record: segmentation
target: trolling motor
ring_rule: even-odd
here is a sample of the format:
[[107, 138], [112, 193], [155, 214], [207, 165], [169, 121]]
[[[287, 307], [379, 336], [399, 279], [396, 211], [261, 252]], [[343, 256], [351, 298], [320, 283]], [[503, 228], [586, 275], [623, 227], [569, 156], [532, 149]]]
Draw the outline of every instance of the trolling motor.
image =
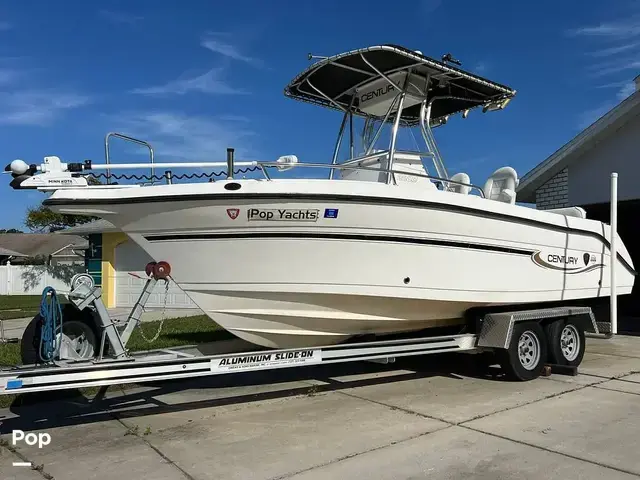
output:
[[[88, 186], [87, 179], [80, 174], [86, 170], [91, 170], [92, 167], [90, 159], [82, 163], [65, 163], [61, 162], [60, 158], [55, 156], [49, 156], [44, 158], [44, 163], [40, 165], [33, 164], [29, 165], [25, 161], [18, 159], [14, 160], [4, 168], [4, 173], [11, 173], [13, 179], [9, 185], [14, 189], [24, 189], [53, 188], [81, 186], [84, 187]], [[36, 175], [37, 172], [46, 173], [46, 175]]]

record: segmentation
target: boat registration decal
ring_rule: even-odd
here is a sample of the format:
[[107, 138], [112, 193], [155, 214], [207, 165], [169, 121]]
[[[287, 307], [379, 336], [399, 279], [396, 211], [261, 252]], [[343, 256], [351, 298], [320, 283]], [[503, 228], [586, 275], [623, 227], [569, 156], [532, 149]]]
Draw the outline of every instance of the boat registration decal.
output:
[[321, 363], [322, 359], [322, 351], [318, 349], [310, 349], [308, 350], [302, 350], [283, 352], [272, 352], [256, 353], [241, 355], [231, 355], [211, 360], [210, 367], [212, 372], [247, 371], [268, 368], [286, 367], [296, 365], [305, 365]]
[[324, 218], [329, 218], [334, 219], [338, 217], [338, 215], [339, 209], [333, 208], [326, 208], [324, 211]]
[[251, 208], [247, 210], [248, 221], [286, 221], [309, 222], [316, 222], [319, 217], [319, 209], [265, 209]]
[[601, 256], [595, 254], [591, 254], [587, 252], [582, 253], [565, 251], [562, 255], [554, 252], [536, 251], [531, 258], [535, 264], [546, 269], [559, 270], [563, 271], [568, 274], [583, 273], [598, 269], [604, 267]]

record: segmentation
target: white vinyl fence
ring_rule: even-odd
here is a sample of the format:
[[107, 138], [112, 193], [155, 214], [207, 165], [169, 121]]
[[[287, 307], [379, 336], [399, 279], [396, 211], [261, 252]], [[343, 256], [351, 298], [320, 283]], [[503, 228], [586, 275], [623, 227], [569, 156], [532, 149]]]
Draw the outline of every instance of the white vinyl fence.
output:
[[83, 272], [85, 269], [83, 265], [57, 265], [53, 266], [35, 265], [0, 265], [0, 295], [40, 295], [45, 287], [50, 286], [57, 290], [64, 292], [69, 290], [70, 281], [74, 274]]

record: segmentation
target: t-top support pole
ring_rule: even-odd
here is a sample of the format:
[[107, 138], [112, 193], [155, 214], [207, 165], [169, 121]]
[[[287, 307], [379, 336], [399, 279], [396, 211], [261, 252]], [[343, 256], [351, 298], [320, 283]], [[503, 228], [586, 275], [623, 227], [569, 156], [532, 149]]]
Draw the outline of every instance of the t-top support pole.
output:
[[617, 249], [617, 206], [618, 174], [614, 171], [611, 175], [611, 190], [610, 213], [610, 234], [611, 238], [610, 243], [610, 256], [611, 260], [610, 269], [610, 312], [611, 334], [616, 336], [617, 332], [617, 290], [616, 285]]

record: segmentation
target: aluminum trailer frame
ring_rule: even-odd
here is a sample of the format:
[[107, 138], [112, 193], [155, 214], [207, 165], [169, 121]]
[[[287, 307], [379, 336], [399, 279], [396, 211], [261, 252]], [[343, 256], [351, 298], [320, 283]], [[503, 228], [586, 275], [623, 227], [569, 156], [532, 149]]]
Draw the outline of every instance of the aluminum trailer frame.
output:
[[[63, 358], [44, 365], [29, 365], [0, 370], [0, 395], [50, 391], [95, 386], [105, 387], [112, 385], [209, 376], [215, 375], [358, 361], [393, 362], [395, 358], [449, 352], [476, 352], [508, 349], [511, 344], [515, 326], [520, 322], [547, 321], [560, 318], [581, 317], [584, 331], [599, 332], [591, 309], [587, 307], [560, 307], [485, 314], [480, 320], [477, 333], [432, 336], [426, 335], [390, 340], [378, 340], [321, 347], [246, 351], [212, 355], [202, 355], [191, 346], [131, 353], [126, 350], [126, 343], [132, 331], [138, 323], [145, 303], [158, 279], [153, 275], [148, 280], [123, 329], [119, 331], [115, 322], [110, 318], [102, 301], [100, 289], [81, 282], [71, 282], [75, 286], [68, 296], [80, 311], [89, 307], [94, 313], [94, 318], [102, 332], [98, 354], [92, 359]], [[110, 357], [103, 356], [104, 346], [107, 340], [111, 348]]]

